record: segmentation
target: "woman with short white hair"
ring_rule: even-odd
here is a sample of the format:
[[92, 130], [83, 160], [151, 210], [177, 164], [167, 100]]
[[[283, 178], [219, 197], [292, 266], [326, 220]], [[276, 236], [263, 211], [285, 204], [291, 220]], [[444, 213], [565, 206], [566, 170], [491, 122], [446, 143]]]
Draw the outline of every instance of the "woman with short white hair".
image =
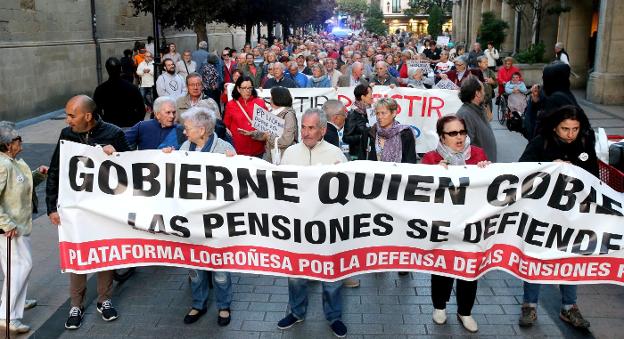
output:
[[6, 320], [7, 301], [6, 296], [7, 254], [7, 240], [11, 242], [11, 277], [10, 281], [11, 291], [9, 302], [10, 318], [9, 329], [14, 332], [27, 333], [31, 327], [22, 323], [23, 311], [36, 305], [36, 300], [26, 300], [28, 282], [32, 267], [31, 243], [30, 236], [32, 228], [32, 192], [37, 183], [44, 180], [48, 169], [45, 165], [32, 172], [23, 159], [18, 159], [17, 155], [22, 151], [22, 139], [12, 122], [2, 121], [0, 125], [0, 229], [8, 240], [0, 239], [0, 259], [5, 277], [5, 283], [2, 290], [0, 313], [0, 327], [6, 327]]
[[[216, 122], [216, 113], [204, 107], [195, 106], [182, 114], [184, 125], [184, 133], [188, 139], [180, 146], [180, 150], [219, 153], [230, 155], [235, 155], [233, 146], [220, 138], [214, 133]], [[186, 325], [196, 322], [201, 316], [207, 312], [207, 304], [209, 293], [209, 272], [202, 270], [193, 269], [190, 273], [192, 294], [192, 307], [183, 320]], [[216, 271], [212, 275], [214, 280], [216, 304], [218, 312], [217, 322], [219, 326], [227, 326], [231, 320], [230, 307], [232, 300], [232, 284], [230, 272]], [[166, 153], [170, 153], [174, 148], [162, 149]]]

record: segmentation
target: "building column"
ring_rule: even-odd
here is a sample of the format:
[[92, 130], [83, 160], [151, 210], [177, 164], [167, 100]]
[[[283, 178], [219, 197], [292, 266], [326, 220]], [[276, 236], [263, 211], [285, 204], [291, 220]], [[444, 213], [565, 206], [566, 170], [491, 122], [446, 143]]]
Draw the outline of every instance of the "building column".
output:
[[458, 31], [456, 35], [456, 40], [457, 42], [464, 41], [465, 39], [465, 27], [466, 23], [465, 16], [465, 12], [467, 5], [465, 0], [463, 0], [459, 5], [458, 18], [459, 16], [458, 23]]
[[501, 9], [502, 1], [500, 0], [491, 0], [490, 5], [490, 11], [492, 11], [494, 13], [495, 17], [500, 19], [501, 17]]
[[452, 36], [456, 41], [457, 37], [459, 20], [459, 16], [458, 12], [459, 8], [459, 4], [457, 3], [453, 3], [452, 12], [452, 16], [451, 14], [453, 24], [452, 27]]
[[[585, 87], [588, 76], [587, 57], [592, 19], [592, 6], [591, 2], [580, 0], [570, 2], [572, 9], [569, 13], [564, 13], [560, 16], [559, 29], [557, 40], [563, 44], [570, 57], [570, 64], [572, 71], [578, 76], [573, 76], [570, 80], [574, 88], [580, 88]], [[546, 46], [547, 55], [554, 55], [554, 46]], [[605, 16], [611, 13], [604, 13]]]
[[479, 27], [481, 23], [481, 18], [482, 0], [472, 0], [472, 7], [470, 13], [471, 17], [470, 18], [470, 25], [468, 34], [467, 35], [466, 48], [467, 52], [472, 43], [476, 41], [477, 32]]
[[496, 1], [494, 0], [483, 0], [482, 2], [482, 6], [481, 13], [484, 13], [490, 11], [491, 1]]
[[622, 52], [622, 45], [624, 42], [624, 21], [620, 19], [624, 14], [624, 7], [621, 3], [621, 0], [600, 0], [600, 6], [596, 56], [594, 70], [589, 76], [587, 87], [587, 99], [592, 102], [602, 104], [619, 105], [624, 104], [624, 92], [621, 87], [624, 82], [624, 55]]
[[501, 10], [501, 20], [505, 21], [508, 25], [507, 34], [503, 43], [500, 49], [506, 52], [512, 52], [514, 47], [515, 25], [515, 12], [508, 4], [503, 1], [501, 4], [502, 5]]

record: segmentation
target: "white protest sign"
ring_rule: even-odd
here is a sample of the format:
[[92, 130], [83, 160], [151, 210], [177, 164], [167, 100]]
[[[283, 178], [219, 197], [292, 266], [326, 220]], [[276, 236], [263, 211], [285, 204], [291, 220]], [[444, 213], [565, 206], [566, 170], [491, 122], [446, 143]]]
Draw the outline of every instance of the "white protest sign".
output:
[[333, 281], [363, 273], [390, 271], [419, 271], [472, 280], [494, 269], [503, 270], [529, 282], [610, 283], [624, 285], [624, 220], [622, 204], [624, 194], [615, 191], [581, 168], [566, 163], [527, 163], [493, 164], [486, 167], [400, 164], [371, 161], [354, 161], [340, 164], [311, 166], [274, 165], [257, 158], [243, 156], [227, 157], [222, 154], [176, 151], [167, 154], [157, 150], [122, 152], [111, 156], [92, 146], [61, 140], [59, 177], [59, 243], [61, 268], [67, 272], [86, 273], [132, 266], [161, 265], [317, 279]]
[[254, 106], [254, 112], [252, 122], [252, 126], [257, 130], [261, 132], [269, 132], [273, 136], [279, 137], [283, 134], [284, 128], [285, 120], [269, 112], [256, 104]]
[[[373, 86], [373, 100], [383, 97], [390, 97], [396, 100], [399, 105], [397, 119], [401, 123], [411, 125], [415, 132], [417, 152], [422, 153], [436, 148], [438, 141], [435, 125], [439, 117], [450, 114], [455, 114], [462, 104], [457, 95], [457, 91], [437, 89], [418, 89], [406, 87], [399, 87], [391, 88], [387, 86]], [[333, 88], [293, 88], [289, 89], [293, 99], [293, 108], [296, 113], [299, 125], [304, 111], [310, 108], [321, 108], [328, 99], [339, 99], [350, 109], [355, 99], [352, 87], [339, 87], [337, 90]], [[269, 103], [270, 97], [270, 89], [257, 89], [258, 96]], [[373, 125], [376, 120], [373, 112], [369, 116], [369, 125]]]
[[436, 44], [443, 47], [447, 46], [450, 40], [451, 39], [447, 36], [438, 36], [437, 39]]

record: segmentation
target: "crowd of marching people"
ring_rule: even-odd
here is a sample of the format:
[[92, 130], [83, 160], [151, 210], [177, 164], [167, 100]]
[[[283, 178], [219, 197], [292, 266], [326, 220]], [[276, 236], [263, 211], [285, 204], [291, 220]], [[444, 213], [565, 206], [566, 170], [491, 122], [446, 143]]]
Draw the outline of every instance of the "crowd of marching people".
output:
[[[276, 164], [308, 166], [362, 160], [447, 166], [470, 165], [485, 167], [497, 160], [496, 140], [490, 124], [493, 101], [505, 92], [511, 108], [526, 115], [525, 128], [530, 142], [519, 161], [564, 161], [580, 166], [597, 176], [593, 134], [588, 120], [569, 90], [570, 68], [564, 63], [554, 63], [545, 68], [542, 87], [527, 87], [511, 57], [503, 58], [491, 42], [484, 50], [478, 42], [468, 46], [452, 43], [441, 47], [432, 38], [395, 34], [384, 36], [360, 35], [342, 38], [321, 34], [277, 40], [270, 47], [264, 38], [255, 46], [246, 43], [241, 50], [226, 48], [219, 54], [209, 53], [206, 41], [200, 42], [196, 51], [178, 51], [175, 43], [169, 43], [163, 51], [155, 50], [151, 39], [123, 53], [121, 60], [112, 57], [105, 63], [109, 79], [97, 87], [92, 98], [83, 94], [70, 98], [65, 107], [67, 127], [61, 131], [59, 139], [100, 146], [107, 154], [132, 150], [162, 149], [165, 154], [180, 150], [254, 156]], [[11, 330], [24, 333], [30, 328], [20, 322], [24, 310], [37, 303], [26, 299], [27, 278], [32, 266], [28, 236], [31, 230], [32, 188], [47, 175], [46, 200], [50, 221], [57, 226], [62, 222], [57, 211], [59, 183], [59, 145], [55, 151], [49, 166], [31, 172], [23, 161], [17, 159], [22, 140], [15, 126], [4, 122], [0, 126], [0, 187], [3, 193], [0, 202], [0, 225], [6, 236], [16, 238], [12, 284], [17, 291], [11, 294]], [[373, 99], [373, 86], [454, 89], [463, 104], [456, 114], [444, 116], [437, 122], [438, 145], [433, 151], [425, 152], [416, 148], [416, 138], [410, 126], [401, 123], [396, 99], [389, 98]], [[232, 282], [230, 273], [190, 270], [191, 295], [190, 310], [183, 318], [185, 324], [193, 323], [206, 313], [210, 286], [214, 284], [218, 325], [227, 326], [231, 320]], [[466, 331], [478, 332], [478, 324], [471, 315], [478, 282], [431, 275], [433, 322], [443, 325], [447, 320], [446, 306], [456, 279], [457, 316]], [[298, 122], [289, 88], [326, 88], [351, 87], [356, 101], [348, 107], [339, 100], [328, 100], [319, 108], [306, 109]], [[342, 281], [322, 283], [323, 309], [332, 332], [339, 337], [347, 335], [347, 327], [342, 321], [342, 288], [360, 286], [356, 277]], [[288, 278], [288, 311], [276, 327], [286, 329], [305, 319], [308, 301], [307, 280]], [[86, 275], [70, 273], [71, 308], [65, 325], [66, 329], [77, 329], [83, 323]], [[112, 303], [112, 271], [97, 272], [97, 310], [105, 321], [116, 320], [118, 314]], [[562, 285], [561, 318], [576, 327], [586, 329], [589, 325], [577, 309], [575, 285]], [[285, 120], [283, 134], [276, 137], [255, 130], [252, 125], [255, 104]], [[525, 283], [520, 326], [532, 326], [537, 319], [538, 284]], [[154, 53], [161, 53], [162, 74], [155, 80]], [[258, 89], [270, 89], [270, 101], [266, 102], [258, 96]], [[376, 122], [369, 121], [370, 114], [375, 114]], [[2, 310], [7, 301], [3, 291]], [[3, 267], [6, 273], [6, 259], [3, 254]]]

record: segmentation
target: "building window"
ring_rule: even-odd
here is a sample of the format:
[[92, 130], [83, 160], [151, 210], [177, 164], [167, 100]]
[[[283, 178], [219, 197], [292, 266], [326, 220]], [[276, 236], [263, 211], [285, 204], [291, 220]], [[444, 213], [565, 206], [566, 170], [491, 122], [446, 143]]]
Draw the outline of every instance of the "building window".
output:
[[401, 11], [401, 7], [400, 0], [392, 0], [392, 12], [395, 13], [400, 13]]

